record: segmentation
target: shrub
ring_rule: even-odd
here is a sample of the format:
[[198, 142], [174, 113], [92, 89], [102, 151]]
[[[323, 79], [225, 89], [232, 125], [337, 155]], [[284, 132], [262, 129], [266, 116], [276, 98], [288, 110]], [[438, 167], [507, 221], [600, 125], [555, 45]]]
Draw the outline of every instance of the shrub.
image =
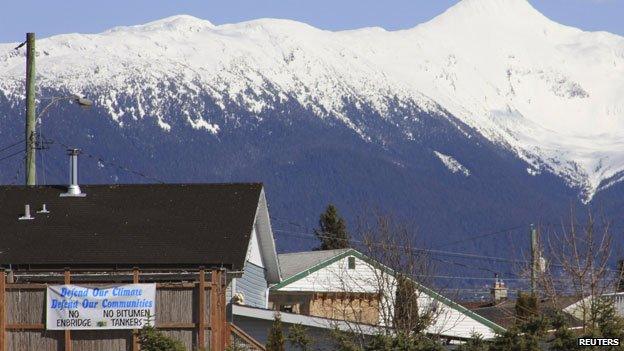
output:
[[185, 351], [185, 348], [181, 342], [166, 336], [151, 326], [145, 326], [139, 333], [139, 342], [141, 346], [141, 351]]

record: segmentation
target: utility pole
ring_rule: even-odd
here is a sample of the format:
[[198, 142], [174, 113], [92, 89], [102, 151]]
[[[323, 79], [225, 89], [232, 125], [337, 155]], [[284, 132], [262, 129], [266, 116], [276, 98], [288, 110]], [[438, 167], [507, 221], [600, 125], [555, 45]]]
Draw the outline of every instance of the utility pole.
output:
[[537, 235], [537, 231], [534, 225], [532, 223], [530, 227], [531, 245], [531, 292], [534, 296], [536, 292], [536, 283], [537, 275], [539, 264], [538, 241]]
[[26, 185], [31, 186], [36, 185], [36, 165], [35, 161], [36, 139], [36, 132], [35, 128], [36, 124], [35, 107], [35, 48], [35, 33], [27, 33], [26, 38], [27, 45], [26, 74], [26, 126], [25, 130], [26, 158], [25, 165]]

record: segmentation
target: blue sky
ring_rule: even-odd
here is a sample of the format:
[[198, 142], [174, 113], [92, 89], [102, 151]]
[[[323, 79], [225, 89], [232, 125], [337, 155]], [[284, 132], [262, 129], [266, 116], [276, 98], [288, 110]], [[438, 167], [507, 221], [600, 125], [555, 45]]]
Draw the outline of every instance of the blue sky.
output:
[[[17, 1], [5, 1], [0, 9], [0, 42], [13, 42], [22, 41], [26, 31], [35, 31], [38, 37], [45, 37], [56, 34], [75, 32], [86, 33], [96, 33], [115, 26], [140, 24], [153, 20], [177, 14], [187, 14], [209, 20], [216, 24], [229, 23], [264, 17], [285, 18], [301, 21], [320, 28], [333, 30], [358, 28], [368, 26], [380, 26], [389, 30], [409, 28], [432, 18], [457, 2], [457, 0], [260, 0], [113, 0], [100, 1], [68, 0], [58, 1], [21, 0]], [[604, 30], [624, 36], [624, 0], [531, 0], [532, 5], [554, 21], [588, 30]]]

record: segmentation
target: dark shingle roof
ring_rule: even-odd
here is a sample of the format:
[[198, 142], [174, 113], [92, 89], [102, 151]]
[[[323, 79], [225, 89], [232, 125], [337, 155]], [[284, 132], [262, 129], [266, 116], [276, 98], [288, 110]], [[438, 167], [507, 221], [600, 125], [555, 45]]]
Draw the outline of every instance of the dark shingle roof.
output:
[[[508, 329], [517, 324], [515, 308], [516, 300], [506, 300], [496, 304], [490, 302], [489, 304], [465, 303], [463, 305], [479, 315], [500, 325]], [[549, 318], [554, 318], [556, 314], [560, 312], [573, 297], [559, 296], [556, 304], [552, 301], [544, 299], [540, 300], [539, 305], [541, 314]], [[580, 321], [571, 315], [564, 313], [563, 314], [569, 326], [574, 327], [583, 326]]]
[[[140, 185], [81, 185], [81, 190], [88, 195], [83, 198], [58, 197], [60, 193], [65, 192], [65, 186], [0, 186], [0, 265], [63, 266], [67, 267], [113, 265], [117, 266], [134, 265], [146, 266], [201, 265], [211, 266], [220, 265], [237, 270], [242, 270], [262, 188], [262, 184], [144, 184]], [[33, 220], [17, 220], [24, 213], [24, 204], [30, 204]], [[45, 203], [50, 214], [35, 213]]]

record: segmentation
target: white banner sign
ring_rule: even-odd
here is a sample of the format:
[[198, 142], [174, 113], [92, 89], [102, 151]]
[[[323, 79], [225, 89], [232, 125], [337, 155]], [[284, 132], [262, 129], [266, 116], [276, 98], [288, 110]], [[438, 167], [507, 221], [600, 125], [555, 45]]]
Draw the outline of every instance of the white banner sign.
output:
[[88, 287], [76, 285], [62, 285], [48, 286], [47, 295], [46, 330], [105, 329], [139, 329], [148, 324], [154, 325], [156, 284], [129, 284], [125, 285], [98, 287]]

